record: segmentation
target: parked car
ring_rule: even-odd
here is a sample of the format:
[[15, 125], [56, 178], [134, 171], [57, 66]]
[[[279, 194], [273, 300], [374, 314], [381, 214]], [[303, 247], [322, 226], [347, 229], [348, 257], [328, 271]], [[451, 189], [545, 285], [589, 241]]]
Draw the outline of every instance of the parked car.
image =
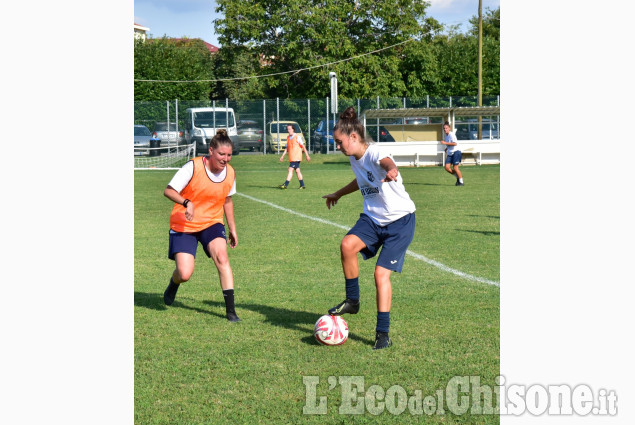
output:
[[311, 149], [315, 152], [327, 153], [327, 145], [329, 152], [336, 152], [336, 147], [334, 142], [332, 129], [335, 125], [335, 121], [329, 120], [327, 125], [325, 125], [325, 119], [319, 122], [317, 127], [312, 136], [311, 141]]
[[167, 122], [156, 122], [154, 125], [154, 130], [152, 135], [160, 140], [160, 146], [163, 148], [173, 147], [178, 145], [182, 145], [186, 144], [184, 132], [181, 126], [177, 132], [176, 123], [169, 123], [169, 129]]
[[294, 121], [273, 121], [267, 124], [267, 148], [268, 152], [281, 152], [286, 148], [288, 132], [287, 125], [291, 124], [298, 135], [306, 146], [306, 140], [298, 123]]
[[159, 139], [155, 138], [147, 127], [143, 125], [134, 125], [134, 156], [155, 156], [159, 154], [158, 150], [150, 150], [151, 147], [159, 147]]
[[236, 141], [238, 149], [248, 149], [251, 151], [262, 151], [264, 146], [263, 139], [263, 131], [259, 126], [258, 122], [250, 120], [241, 120], [237, 122], [237, 137]]
[[389, 130], [385, 127], [380, 125], [379, 129], [379, 133], [378, 140], [380, 142], [395, 142], [395, 141], [394, 137], [390, 134]]
[[[458, 140], [478, 140], [478, 125], [474, 123], [456, 123], [456, 130], [455, 134]], [[498, 124], [496, 123], [482, 123], [482, 140], [499, 139]]]

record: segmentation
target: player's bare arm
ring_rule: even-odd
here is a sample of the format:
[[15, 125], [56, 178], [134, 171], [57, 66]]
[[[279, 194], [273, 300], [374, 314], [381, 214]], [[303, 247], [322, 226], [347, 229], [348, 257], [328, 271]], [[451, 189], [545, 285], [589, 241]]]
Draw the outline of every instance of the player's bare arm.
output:
[[337, 204], [337, 202], [341, 197], [357, 191], [359, 188], [356, 178], [347, 185], [335, 192], [324, 196], [321, 198], [326, 199], [326, 204], [328, 209]]
[[[183, 205], [186, 199], [178, 192], [170, 186], [168, 185], [164, 191], [164, 196], [165, 196], [172, 201], [178, 204]], [[186, 209], [185, 216], [187, 220], [192, 221], [194, 217], [195, 208], [193, 203], [191, 201], [187, 203]]]
[[228, 242], [231, 248], [235, 248], [238, 243], [236, 228], [235, 224], [234, 215], [233, 201], [231, 196], [227, 196], [225, 200], [224, 207], [224, 213], [226, 218], [228, 230]]
[[386, 172], [386, 177], [380, 181], [383, 182], [397, 181], [398, 172], [398, 168], [394, 162], [389, 156], [380, 160], [380, 165]]

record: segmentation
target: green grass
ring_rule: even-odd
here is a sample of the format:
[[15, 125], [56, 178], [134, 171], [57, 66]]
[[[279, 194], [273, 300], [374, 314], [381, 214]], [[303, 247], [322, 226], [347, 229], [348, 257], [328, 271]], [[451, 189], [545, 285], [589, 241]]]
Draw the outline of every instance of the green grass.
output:
[[[224, 305], [216, 269], [199, 246], [194, 276], [181, 287], [172, 307], [163, 305], [162, 295], [175, 264], [167, 258], [169, 217], [172, 203], [161, 194], [175, 171], [136, 171], [135, 176], [135, 308], [135, 424], [313, 423], [328, 424], [350, 423], [499, 423], [497, 415], [452, 415], [413, 416], [407, 409], [397, 417], [386, 411], [379, 415], [338, 415], [342, 399], [341, 386], [329, 390], [328, 376], [364, 376], [365, 390], [376, 384], [387, 390], [394, 385], [402, 386], [410, 397], [418, 389], [425, 397], [445, 388], [452, 376], [479, 375], [483, 384], [492, 385], [499, 372], [499, 288], [453, 274], [407, 255], [403, 273], [392, 274], [393, 302], [391, 313], [391, 336], [395, 346], [378, 352], [372, 351], [376, 314], [373, 274], [375, 260], [360, 261], [361, 313], [346, 317], [350, 331], [349, 341], [338, 347], [323, 347], [312, 336], [313, 324], [329, 308], [344, 299], [344, 282], [339, 256], [339, 244], [346, 231], [236, 195], [234, 201], [239, 244], [229, 253], [235, 279], [237, 311], [243, 322], [231, 325], [224, 317]], [[499, 166], [463, 167], [465, 187], [454, 187], [454, 178], [440, 168], [400, 168], [407, 190], [417, 206], [417, 225], [411, 251], [473, 276], [499, 282]], [[321, 197], [343, 186], [354, 178], [345, 155], [314, 155], [310, 163], [301, 163], [307, 190], [300, 192], [295, 176], [286, 192], [277, 188], [285, 179], [288, 162], [280, 162], [278, 155], [233, 156], [238, 192], [310, 216], [351, 227], [362, 212], [362, 197], [357, 193], [344, 197], [329, 211]], [[318, 376], [317, 397], [328, 396], [327, 415], [302, 415], [307, 396], [302, 376]]]

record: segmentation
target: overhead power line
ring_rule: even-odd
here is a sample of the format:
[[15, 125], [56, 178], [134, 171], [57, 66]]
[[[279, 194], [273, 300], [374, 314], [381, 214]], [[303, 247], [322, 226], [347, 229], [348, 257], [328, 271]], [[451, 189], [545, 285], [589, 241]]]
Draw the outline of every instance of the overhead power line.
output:
[[147, 82], [170, 83], [188, 83], [209, 82], [232, 81], [268, 77], [293, 73], [297, 73], [308, 70], [332, 65], [348, 61], [372, 54], [398, 46], [404, 44], [413, 40], [414, 39], [409, 39], [402, 42], [353, 57], [348, 58], [324, 64], [288, 71], [269, 74], [244, 77], [227, 78], [208, 80], [160, 80], [138, 79], [134, 79], [135, 82]]

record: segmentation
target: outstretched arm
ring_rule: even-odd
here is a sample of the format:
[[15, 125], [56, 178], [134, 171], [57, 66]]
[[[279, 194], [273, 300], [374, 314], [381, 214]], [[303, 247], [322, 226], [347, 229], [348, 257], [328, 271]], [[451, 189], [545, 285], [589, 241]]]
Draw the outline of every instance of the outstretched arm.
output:
[[322, 198], [326, 199], [326, 204], [328, 209], [335, 205], [341, 197], [357, 191], [359, 188], [356, 178], [348, 184], [337, 191], [333, 193], [323, 196]]

